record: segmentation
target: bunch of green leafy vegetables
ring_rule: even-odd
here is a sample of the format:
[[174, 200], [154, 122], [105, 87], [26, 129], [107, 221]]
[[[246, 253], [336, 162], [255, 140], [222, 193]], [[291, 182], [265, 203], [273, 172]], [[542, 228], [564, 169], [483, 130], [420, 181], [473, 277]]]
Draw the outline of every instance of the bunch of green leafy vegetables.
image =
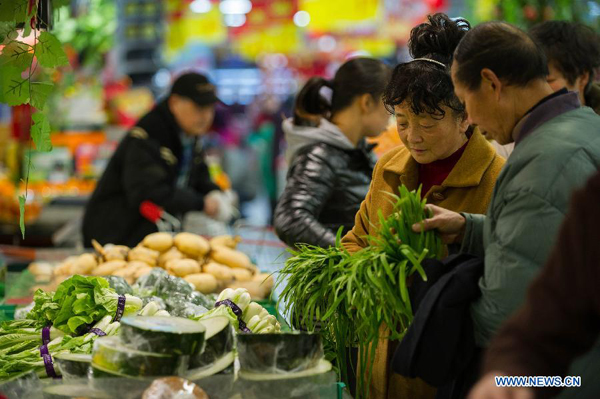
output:
[[[43, 359], [40, 355], [41, 337], [41, 329], [37, 321], [29, 320], [16, 320], [2, 323], [0, 327], [0, 371], [0, 381], [8, 380], [27, 372], [35, 372], [41, 377], [46, 376], [46, 367]], [[57, 330], [51, 331], [50, 341], [46, 346], [48, 351], [52, 356], [63, 353], [89, 354], [92, 352], [93, 344], [99, 335], [91, 331], [79, 336], [66, 335]], [[112, 316], [106, 315], [91, 327], [102, 331], [108, 336], [115, 335], [118, 331], [120, 322], [111, 322]]]
[[326, 342], [326, 347], [334, 349], [327, 355], [335, 362], [342, 381], [347, 382], [348, 348], [359, 347], [357, 396], [361, 398], [367, 397], [377, 345], [380, 339], [398, 340], [403, 337], [413, 318], [413, 314], [407, 287], [407, 280], [416, 272], [425, 280], [427, 279], [420, 262], [429, 257], [440, 258], [443, 252], [441, 241], [434, 232], [414, 233], [411, 226], [429, 217], [419, 190], [410, 192], [406, 187], [400, 186], [398, 195], [389, 194], [394, 209], [386, 219], [379, 211], [379, 225], [374, 236], [368, 237], [371, 245], [351, 255], [341, 244], [341, 229], [338, 233], [336, 247], [324, 248], [301, 244], [298, 249], [291, 251], [292, 257], [288, 259], [278, 278], [277, 285], [285, 286], [279, 298], [280, 302], [292, 316], [292, 323], [308, 331], [320, 330]]
[[[39, 321], [45, 324], [51, 324], [55, 328], [65, 333], [78, 335], [91, 324], [95, 323], [107, 315], [115, 316], [118, 307], [119, 295], [109, 285], [108, 281], [101, 277], [86, 277], [78, 275], [74, 275], [60, 284], [55, 293], [48, 293], [41, 290], [36, 291], [34, 298], [35, 305], [28, 315], [26, 319]], [[135, 313], [142, 308], [142, 299], [131, 295], [125, 295], [124, 315]]]

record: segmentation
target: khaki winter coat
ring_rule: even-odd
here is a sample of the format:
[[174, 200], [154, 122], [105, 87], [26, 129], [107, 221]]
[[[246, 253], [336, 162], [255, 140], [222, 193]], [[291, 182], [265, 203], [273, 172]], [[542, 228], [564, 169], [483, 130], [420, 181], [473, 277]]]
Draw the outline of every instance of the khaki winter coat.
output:
[[[477, 129], [472, 136], [462, 156], [442, 185], [432, 187], [426, 196], [428, 202], [453, 211], [485, 214], [490, 201], [496, 180], [505, 162]], [[380, 209], [385, 217], [391, 213], [392, 206], [384, 192], [392, 192], [398, 195], [398, 187], [403, 184], [410, 190], [417, 189], [419, 179], [418, 172], [418, 164], [405, 147], [399, 147], [389, 152], [380, 159], [375, 168], [370, 189], [356, 217], [354, 228], [343, 238], [342, 245], [351, 252], [355, 252], [368, 245], [365, 235], [374, 235], [379, 223], [377, 214]], [[369, 399], [382, 399], [403, 398], [418, 399], [433, 398], [436, 390], [418, 379], [407, 379], [390, 371], [391, 360], [398, 343], [382, 339], [378, 345], [370, 390]], [[381, 335], [387, 335], [384, 327]]]

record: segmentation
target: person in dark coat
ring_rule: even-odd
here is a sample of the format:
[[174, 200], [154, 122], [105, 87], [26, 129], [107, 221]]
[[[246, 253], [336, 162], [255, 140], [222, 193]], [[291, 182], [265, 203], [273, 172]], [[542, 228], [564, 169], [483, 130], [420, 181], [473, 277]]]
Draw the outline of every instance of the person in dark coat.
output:
[[579, 23], [567, 21], [546, 21], [531, 28], [530, 33], [543, 49], [548, 59], [549, 74], [547, 80], [555, 92], [565, 87], [570, 91], [578, 92], [581, 104], [591, 108], [600, 115], [600, 83], [595, 82], [596, 71], [600, 66], [600, 36], [591, 28]]
[[179, 217], [190, 211], [203, 211], [210, 217], [219, 213], [219, 198], [208, 194], [219, 191], [218, 186], [211, 181], [208, 168], [204, 161], [203, 152], [198, 137], [206, 133], [212, 125], [217, 99], [215, 88], [204, 75], [189, 73], [181, 76], [174, 82], [169, 96], [142, 118], [120, 143], [109, 163], [87, 205], [83, 221], [84, 245], [89, 246], [93, 238], [103, 245], [108, 243], [135, 246], [147, 235], [157, 231], [157, 226], [144, 218], [140, 212], [140, 205], [145, 201], [150, 201], [163, 208], [172, 215]]
[[[391, 69], [379, 60], [367, 58], [355, 58], [342, 65], [332, 81], [317, 77], [311, 78], [299, 93], [295, 104], [295, 117], [284, 121], [283, 128], [287, 144], [286, 158], [289, 166], [286, 187], [278, 202], [274, 217], [275, 230], [280, 239], [290, 246], [302, 243], [326, 247], [335, 245], [336, 233], [341, 226], [346, 232], [353, 227], [355, 216], [368, 191], [376, 159], [365, 138], [378, 136], [387, 128], [390, 116], [383, 103], [381, 96], [391, 76]], [[331, 100], [325, 98], [325, 90], [331, 91]]]
[[[551, 397], [557, 393], [556, 389], [508, 388], [495, 386], [495, 376], [568, 376], [568, 368], [577, 357], [591, 349], [600, 334], [600, 291], [597, 286], [600, 276], [600, 234], [598, 228], [600, 221], [600, 171], [588, 183], [585, 188], [574, 195], [552, 253], [542, 271], [529, 288], [526, 303], [503, 327], [492, 343], [487, 353], [484, 368], [485, 375], [471, 393], [470, 399], [528, 399]], [[596, 374], [590, 379], [581, 378], [582, 388], [570, 388], [577, 398], [600, 398], [600, 386]]]

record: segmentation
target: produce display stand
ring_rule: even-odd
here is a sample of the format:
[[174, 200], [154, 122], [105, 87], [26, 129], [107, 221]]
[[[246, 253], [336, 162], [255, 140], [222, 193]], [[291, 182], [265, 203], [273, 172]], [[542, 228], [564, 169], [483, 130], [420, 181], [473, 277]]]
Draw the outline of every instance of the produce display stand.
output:
[[[229, 399], [239, 397], [246, 399], [278, 399], [282, 398], [323, 399], [346, 399], [350, 398], [341, 384], [336, 383], [336, 373], [330, 372], [318, 376], [295, 379], [279, 379], [275, 381], [249, 381], [240, 379], [234, 380], [232, 375], [216, 375], [194, 382], [208, 394], [211, 399]], [[102, 379], [82, 378], [57, 380], [47, 379], [38, 379], [33, 374], [19, 380], [0, 385], [0, 393], [4, 395], [9, 399], [18, 398], [38, 399], [55, 398], [83, 397], [93, 399], [117, 398], [124, 399], [140, 399], [144, 391], [155, 379], [134, 379], [114, 378]], [[70, 391], [72, 396], [67, 396]], [[61, 393], [60, 397], [56, 392]]]

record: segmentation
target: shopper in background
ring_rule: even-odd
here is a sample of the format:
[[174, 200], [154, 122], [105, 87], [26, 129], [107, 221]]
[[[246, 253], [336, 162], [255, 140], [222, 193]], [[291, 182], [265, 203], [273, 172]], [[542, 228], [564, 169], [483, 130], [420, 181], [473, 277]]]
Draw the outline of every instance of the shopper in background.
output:
[[[600, 292], [597, 285], [600, 280], [600, 237], [598, 228], [600, 221], [600, 171], [591, 179], [583, 190], [577, 192], [574, 196], [552, 253], [542, 271], [529, 288], [525, 304], [503, 327], [490, 346], [484, 366], [485, 375], [470, 395], [469, 399], [501, 399], [520, 398], [547, 397], [557, 393], [555, 389], [501, 388], [496, 386], [494, 377], [504, 375], [517, 376], [565, 376], [569, 366], [574, 359], [591, 348], [600, 333]], [[576, 391], [577, 398], [600, 398], [600, 387], [596, 381], [582, 380], [582, 387], [565, 389]]]
[[[600, 83], [595, 82], [595, 70], [600, 67], [600, 36], [590, 28], [582, 24], [565, 21], [547, 21], [533, 27], [530, 31], [531, 35], [543, 49], [547, 57], [549, 73], [547, 80], [554, 92], [567, 87], [569, 91], [578, 92], [580, 101], [582, 105], [591, 107], [596, 113], [600, 115]], [[508, 158], [514, 149], [514, 142], [503, 146], [492, 140], [493, 145], [501, 156]]]
[[110, 243], [135, 246], [147, 235], [158, 230], [156, 225], [145, 219], [140, 212], [140, 205], [145, 201], [151, 201], [173, 215], [180, 216], [190, 211], [204, 211], [209, 217], [219, 215], [220, 193], [218, 186], [211, 181], [207, 166], [204, 162], [202, 149], [197, 138], [207, 133], [213, 121], [217, 99], [215, 88], [204, 75], [189, 73], [181, 76], [174, 82], [169, 97], [160, 103], [137, 123], [122, 141], [116, 150], [87, 205], [83, 222], [84, 245], [89, 246], [93, 238], [102, 244]]
[[[471, 308], [476, 343], [481, 347], [486, 347], [502, 322], [524, 302], [526, 289], [548, 257], [567, 209], [572, 191], [583, 186], [600, 165], [600, 117], [589, 108], [581, 106], [577, 95], [564, 89], [554, 93], [546, 80], [548, 71], [544, 52], [528, 34], [507, 23], [492, 22], [480, 25], [468, 32], [455, 51], [452, 74], [456, 95], [465, 104], [469, 120], [502, 145], [515, 141], [515, 150], [507, 162], [497, 182], [487, 215], [454, 212], [429, 204], [434, 216], [423, 223], [425, 230], [437, 228], [446, 242], [462, 243], [461, 251], [484, 256], [485, 268], [480, 284], [482, 296]], [[414, 225], [415, 230], [419, 231], [422, 225]]]
[[[404, 145], [390, 151], [377, 163], [371, 188], [357, 215], [354, 227], [343, 239], [342, 244], [351, 252], [355, 252], [369, 245], [366, 236], [375, 234], [378, 224], [378, 211], [387, 216], [393, 211], [387, 193], [398, 193], [398, 186], [405, 185], [410, 191], [422, 186], [421, 194], [429, 202], [454, 211], [484, 213], [491, 198], [494, 185], [504, 163], [480, 132], [469, 125], [463, 104], [456, 97], [449, 72], [453, 51], [471, 26], [465, 19], [451, 20], [446, 14], [436, 14], [429, 17], [428, 22], [415, 27], [411, 32], [409, 44], [410, 53], [416, 60], [396, 66], [383, 98], [386, 105], [395, 115], [399, 134]], [[378, 343], [375, 363], [369, 398], [373, 399], [402, 398], [433, 398], [436, 390], [417, 379], [409, 379], [393, 374], [390, 368], [390, 360], [398, 343], [383, 340]], [[381, 330], [382, 337], [389, 335], [386, 327]]]
[[600, 83], [595, 81], [596, 71], [600, 66], [600, 35], [590, 28], [579, 23], [564, 21], [547, 21], [533, 27], [530, 32], [533, 38], [541, 45], [547, 57], [549, 70], [548, 81], [553, 90], [557, 91], [565, 87], [570, 91], [578, 92], [581, 104], [590, 107], [600, 114]]
[[[278, 237], [290, 246], [303, 243], [326, 247], [334, 245], [337, 230], [343, 226], [347, 232], [353, 225], [355, 215], [368, 191], [375, 161], [371, 146], [366, 145], [365, 138], [379, 135], [386, 129], [390, 117], [380, 97], [390, 78], [390, 68], [380, 61], [368, 58], [355, 58], [343, 64], [331, 81], [318, 77], [311, 78], [297, 96], [293, 118], [286, 120], [283, 124], [287, 146], [286, 158], [289, 168], [286, 187], [275, 210], [274, 224]], [[322, 90], [331, 90], [331, 100], [327, 100]]]

